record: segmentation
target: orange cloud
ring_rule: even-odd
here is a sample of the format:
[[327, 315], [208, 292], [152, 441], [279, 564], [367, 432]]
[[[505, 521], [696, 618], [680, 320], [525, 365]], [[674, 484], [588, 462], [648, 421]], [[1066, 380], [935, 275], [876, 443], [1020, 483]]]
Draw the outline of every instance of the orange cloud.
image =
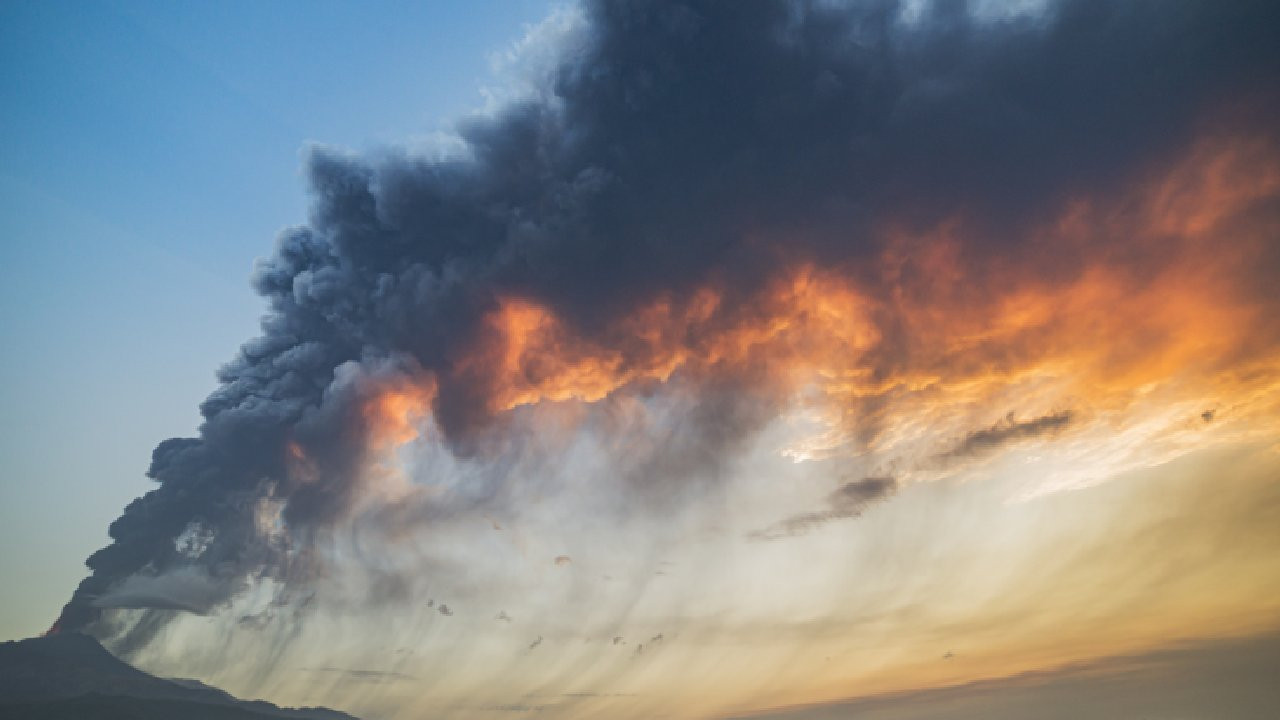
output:
[[368, 398], [362, 406], [362, 416], [368, 428], [371, 450], [386, 451], [413, 441], [419, 436], [419, 422], [427, 415], [434, 396], [434, 382], [415, 382], [404, 380], [389, 384]]
[[[1277, 220], [1255, 209], [1280, 193], [1280, 153], [1272, 141], [1211, 135], [1119, 197], [1074, 196], [1004, 251], [983, 236], [980, 224], [958, 217], [924, 231], [889, 225], [880, 229], [880, 250], [855, 267], [823, 266], [809, 259], [781, 266], [759, 290], [747, 293], [714, 280], [687, 296], [663, 295], [641, 305], [604, 332], [583, 333], [547, 306], [524, 297], [502, 297], [452, 372], [483, 389], [479, 400], [489, 417], [538, 403], [592, 402], [680, 378], [694, 384], [724, 378], [816, 414], [827, 428], [795, 456], [812, 457], [837, 452], [935, 453], [941, 440], [1009, 417], [1040, 417], [1073, 409], [1073, 428], [1078, 421], [1125, 424], [1129, 407], [1160, 394], [1166, 402], [1245, 408], [1274, 428], [1278, 329], [1272, 320], [1275, 303], [1251, 279], [1277, 229]], [[395, 387], [381, 392], [365, 411], [376, 442], [396, 445], [416, 437], [413, 422], [434, 398], [434, 388]]]

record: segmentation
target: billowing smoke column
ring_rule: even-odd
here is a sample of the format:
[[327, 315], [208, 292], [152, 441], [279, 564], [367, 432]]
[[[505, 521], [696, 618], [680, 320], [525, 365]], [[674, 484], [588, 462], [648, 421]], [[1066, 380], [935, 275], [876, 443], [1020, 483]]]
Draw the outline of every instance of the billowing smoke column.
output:
[[[730, 363], [718, 340], [764, 316], [780, 278], [806, 265], [842, 277], [864, 297], [889, 297], [887, 281], [866, 269], [886, 251], [888, 226], [911, 233], [960, 216], [969, 230], [953, 261], [980, 270], [1009, 257], [1035, 257], [1032, 270], [1047, 278], [1072, 276], [1083, 253], [1106, 249], [1106, 237], [1087, 247], [1031, 243], [1033, 225], [1073, 196], [1116, 193], [1195, 140], [1222, 107], [1236, 124], [1274, 139], [1280, 59], [1280, 6], [1270, 0], [1221, 2], [1069, 0], [1007, 17], [960, 2], [600, 2], [591, 4], [539, 93], [460, 125], [464, 150], [442, 159], [401, 156], [367, 160], [324, 149], [312, 150], [306, 167], [315, 202], [309, 224], [285, 232], [252, 281], [271, 306], [261, 330], [218, 375], [221, 385], [205, 402], [199, 438], [168, 439], [156, 448], [149, 474], [160, 485], [127, 507], [54, 627], [105, 633], [103, 607], [208, 611], [256, 579], [298, 580], [307, 576], [306, 537], [345, 514], [361, 492], [359, 467], [389, 421], [373, 409], [391, 389], [428, 409], [454, 453], [480, 455], [510, 408], [548, 398], [596, 399], [629, 385], [680, 379], [704, 394], [709, 409], [690, 424], [713, 452], [770, 417], [775, 399], [763, 389], [774, 365], [745, 351]], [[860, 361], [872, 377], [887, 378], [913, 362], [911, 339], [897, 310], [908, 298], [873, 305]], [[561, 356], [600, 358], [590, 389], [565, 387], [558, 367], [507, 352], [523, 331], [547, 326], [551, 318], [563, 342], [551, 343]], [[669, 333], [639, 332], [636, 317], [645, 308], [667, 308], [686, 321]], [[1258, 266], [1274, 275], [1280, 254], [1273, 245]]]

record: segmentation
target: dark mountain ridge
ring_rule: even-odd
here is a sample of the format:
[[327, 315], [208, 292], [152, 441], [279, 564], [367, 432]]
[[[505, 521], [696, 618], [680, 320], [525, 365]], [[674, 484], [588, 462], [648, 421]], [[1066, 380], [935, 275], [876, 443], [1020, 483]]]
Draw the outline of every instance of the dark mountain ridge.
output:
[[351, 715], [323, 708], [282, 708], [264, 701], [242, 701], [222, 691], [197, 682], [162, 679], [141, 671], [116, 658], [90, 636], [78, 633], [64, 633], [0, 644], [0, 718], [27, 718], [34, 720], [89, 718], [144, 720], [179, 717], [209, 720], [358, 720]]

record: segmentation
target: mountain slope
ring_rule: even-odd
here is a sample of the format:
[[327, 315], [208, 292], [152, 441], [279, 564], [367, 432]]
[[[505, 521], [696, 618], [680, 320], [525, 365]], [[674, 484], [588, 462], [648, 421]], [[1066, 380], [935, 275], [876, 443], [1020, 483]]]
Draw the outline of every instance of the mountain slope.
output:
[[0, 719], [25, 718], [36, 720], [55, 720], [63, 718], [92, 718], [143, 720], [178, 717], [199, 720], [357, 720], [348, 714], [322, 708], [282, 708], [263, 701], [241, 701], [217, 689], [195, 683], [161, 679], [138, 670], [114, 657], [93, 638], [83, 634], [69, 633], [0, 644]]

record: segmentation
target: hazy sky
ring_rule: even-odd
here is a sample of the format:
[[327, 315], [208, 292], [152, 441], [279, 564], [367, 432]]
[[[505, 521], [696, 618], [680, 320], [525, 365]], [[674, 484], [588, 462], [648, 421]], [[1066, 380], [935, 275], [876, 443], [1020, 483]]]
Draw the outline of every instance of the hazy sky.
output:
[[142, 668], [288, 704], [329, 705], [371, 718], [647, 718], [1018, 717], [1049, 702], [1060, 717], [1266, 718], [1280, 703], [1266, 683], [1280, 632], [1280, 203], [1280, 21], [1268, 2], [991, 2], [593, 3], [328, 4], [12, 3], [0, 7], [4, 362], [0, 635], [83, 629]]

